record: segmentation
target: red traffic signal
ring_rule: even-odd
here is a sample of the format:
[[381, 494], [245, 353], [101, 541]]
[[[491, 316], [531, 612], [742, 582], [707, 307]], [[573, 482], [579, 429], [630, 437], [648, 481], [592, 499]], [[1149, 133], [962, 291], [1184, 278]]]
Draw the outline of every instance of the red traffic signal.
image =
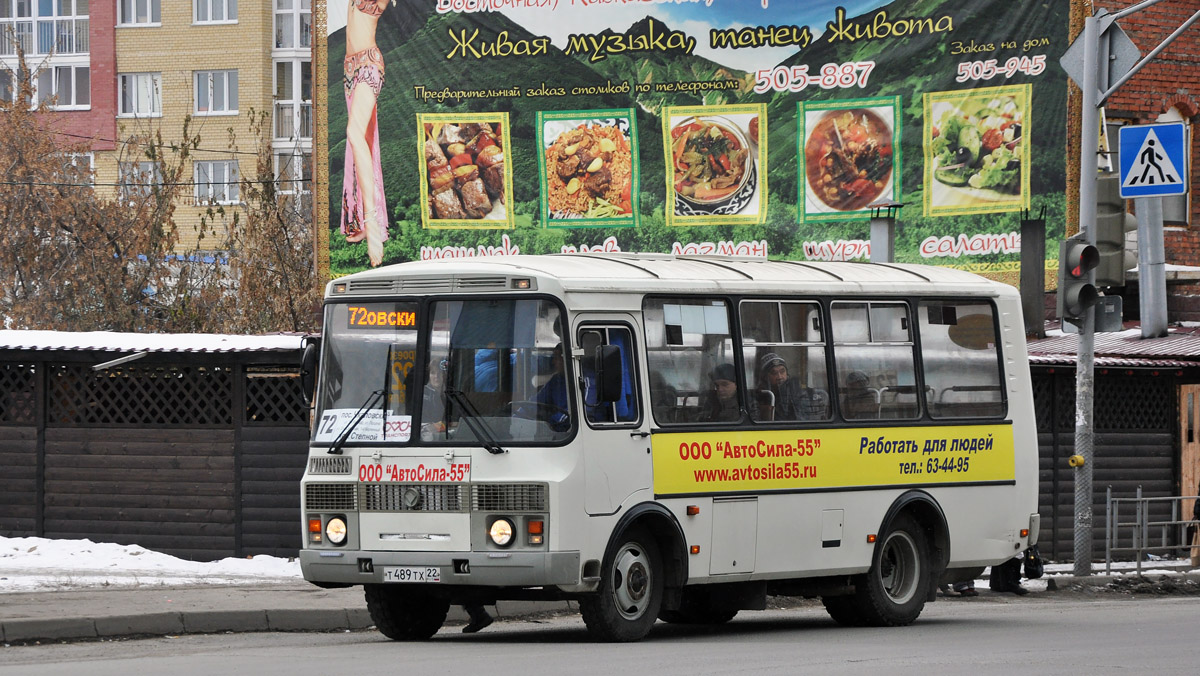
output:
[[1064, 320], [1080, 320], [1087, 311], [1099, 301], [1099, 293], [1094, 285], [1088, 282], [1089, 273], [1099, 265], [1100, 259], [1099, 249], [1088, 243], [1084, 231], [1064, 240], [1060, 243], [1060, 251], [1057, 298], [1057, 316]]

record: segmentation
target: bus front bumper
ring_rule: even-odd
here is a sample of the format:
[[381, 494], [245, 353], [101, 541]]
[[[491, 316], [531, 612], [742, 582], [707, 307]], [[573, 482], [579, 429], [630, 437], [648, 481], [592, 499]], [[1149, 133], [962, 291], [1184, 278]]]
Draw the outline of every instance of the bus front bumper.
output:
[[440, 574], [440, 583], [448, 585], [521, 587], [570, 586], [580, 584], [580, 552], [413, 552], [306, 549], [299, 552], [303, 577], [310, 582], [345, 584], [385, 583], [385, 570], [389, 568], [436, 568]]

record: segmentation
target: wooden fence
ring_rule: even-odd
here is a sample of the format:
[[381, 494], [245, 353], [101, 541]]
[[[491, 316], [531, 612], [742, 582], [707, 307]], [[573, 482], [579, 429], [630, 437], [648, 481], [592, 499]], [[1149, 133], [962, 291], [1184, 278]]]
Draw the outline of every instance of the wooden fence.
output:
[[81, 351], [33, 352], [0, 351], [0, 535], [70, 538], [138, 545], [184, 558], [204, 560], [260, 554], [295, 556], [300, 545], [299, 483], [307, 456], [307, 410], [299, 385], [297, 352], [154, 353], [125, 365], [94, 372], [91, 365], [113, 359], [113, 353]]

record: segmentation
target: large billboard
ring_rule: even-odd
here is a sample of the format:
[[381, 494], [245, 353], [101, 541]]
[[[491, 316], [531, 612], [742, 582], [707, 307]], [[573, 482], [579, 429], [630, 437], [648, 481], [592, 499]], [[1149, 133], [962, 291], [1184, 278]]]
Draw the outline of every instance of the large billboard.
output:
[[327, 0], [316, 4], [319, 79], [318, 188], [318, 217], [332, 277], [382, 264], [434, 257], [584, 251], [719, 252], [801, 260], [855, 260], [869, 256], [869, 219], [881, 204], [899, 204], [895, 260], [962, 267], [1000, 276], [1017, 269], [1021, 217], [1032, 212], [1052, 224], [1065, 223], [1066, 77], [1057, 63], [1066, 47], [1069, 3], [1026, 0], [841, 0]]

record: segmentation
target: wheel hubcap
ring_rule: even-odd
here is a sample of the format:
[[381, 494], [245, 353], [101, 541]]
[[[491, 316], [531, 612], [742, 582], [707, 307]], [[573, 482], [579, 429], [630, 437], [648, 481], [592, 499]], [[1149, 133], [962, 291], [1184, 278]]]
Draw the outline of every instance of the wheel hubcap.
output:
[[898, 604], [907, 603], [916, 595], [919, 585], [920, 566], [916, 544], [908, 532], [898, 531], [890, 534], [885, 542], [879, 566], [882, 586], [892, 601]]
[[650, 574], [649, 562], [643, 550], [635, 544], [631, 543], [622, 547], [615, 559], [613, 569], [613, 588], [617, 610], [624, 618], [632, 620], [641, 617], [648, 608], [653, 581]]

